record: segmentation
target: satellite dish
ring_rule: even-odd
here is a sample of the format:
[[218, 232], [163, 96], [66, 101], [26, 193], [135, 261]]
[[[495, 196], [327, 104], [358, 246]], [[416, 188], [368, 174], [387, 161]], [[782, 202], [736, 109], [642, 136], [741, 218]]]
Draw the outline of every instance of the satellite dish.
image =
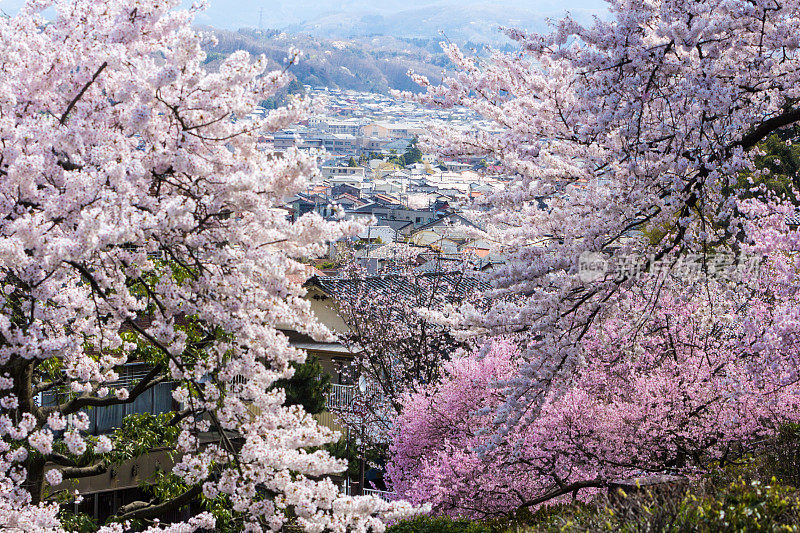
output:
[[359, 378], [358, 382], [358, 386], [359, 390], [362, 394], [367, 392], [367, 383], [365, 378], [362, 374]]

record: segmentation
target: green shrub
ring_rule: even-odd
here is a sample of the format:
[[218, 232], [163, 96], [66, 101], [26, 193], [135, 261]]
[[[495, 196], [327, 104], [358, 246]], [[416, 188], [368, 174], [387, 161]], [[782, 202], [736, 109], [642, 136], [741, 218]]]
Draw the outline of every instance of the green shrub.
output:
[[283, 388], [286, 394], [285, 405], [301, 405], [308, 414], [317, 414], [325, 410], [327, 393], [330, 389], [330, 376], [322, 366], [317, 356], [308, 356], [305, 362], [301, 364], [295, 362], [291, 363], [295, 370], [294, 374], [291, 378], [278, 380], [273, 384], [272, 388]]
[[709, 487], [695, 489], [676, 499], [658, 498], [648, 494], [623, 497], [613, 502], [598, 503], [584, 507], [574, 506], [567, 508], [558, 517], [549, 516], [545, 523], [533, 523], [525, 532], [557, 532], [680, 533], [684, 532], [713, 533], [719, 532], [744, 533], [753, 531], [768, 532], [800, 532], [800, 497], [793, 487], [739, 480], [721, 488]]
[[98, 526], [92, 517], [84, 513], [79, 513], [75, 514], [63, 508], [59, 511], [59, 517], [64, 531], [67, 531], [75, 533], [91, 533], [97, 531]]
[[796, 489], [775, 484], [764, 485], [757, 481], [749, 483], [739, 481], [733, 483], [718, 494], [712, 496], [700, 497], [690, 494], [683, 500], [678, 517], [680, 523], [693, 526], [695, 530], [705, 532], [732, 531], [800, 531], [800, 500]]
[[755, 462], [759, 478], [763, 481], [774, 477], [782, 484], [787, 484], [800, 487], [800, 424], [785, 424], [780, 427], [777, 435], [758, 456]]
[[492, 529], [488, 526], [480, 522], [466, 519], [455, 519], [444, 517], [421, 516], [413, 519], [400, 522], [388, 528], [387, 533], [492, 533]]

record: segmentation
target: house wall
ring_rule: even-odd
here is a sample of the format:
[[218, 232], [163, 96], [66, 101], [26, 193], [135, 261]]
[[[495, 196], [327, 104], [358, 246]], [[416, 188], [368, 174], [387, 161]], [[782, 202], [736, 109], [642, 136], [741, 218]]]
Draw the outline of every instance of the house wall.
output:
[[319, 321], [325, 325], [335, 333], [343, 333], [347, 331], [347, 327], [339, 314], [336, 310], [334, 305], [334, 301], [316, 287], [309, 287], [306, 297], [310, 302], [312, 310]]

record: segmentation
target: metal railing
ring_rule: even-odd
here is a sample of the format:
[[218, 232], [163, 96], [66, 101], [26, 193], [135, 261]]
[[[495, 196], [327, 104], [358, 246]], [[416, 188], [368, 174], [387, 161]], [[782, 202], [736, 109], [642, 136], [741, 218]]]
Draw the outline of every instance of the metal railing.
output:
[[360, 399], [373, 403], [383, 398], [379, 388], [374, 384], [367, 385], [366, 393], [362, 393], [357, 385], [331, 384], [326, 399], [326, 404], [328, 409], [351, 410], [355, 400]]
[[363, 491], [363, 495], [368, 496], [374, 496], [382, 499], [389, 502], [399, 500], [401, 496], [397, 493], [392, 491], [386, 491], [374, 489], [367, 489], [366, 487]]
[[332, 384], [326, 398], [328, 408], [339, 409], [349, 409], [357, 395], [358, 391], [357, 387], [352, 385]]
[[[372, 496], [377, 497], [389, 502], [400, 500], [401, 496], [397, 492], [374, 489], [364, 488], [361, 494], [367, 496]], [[354, 496], [354, 488], [349, 479], [350, 478], [346, 478], [343, 483], [342, 487], [341, 487], [344, 494], [350, 496]]]

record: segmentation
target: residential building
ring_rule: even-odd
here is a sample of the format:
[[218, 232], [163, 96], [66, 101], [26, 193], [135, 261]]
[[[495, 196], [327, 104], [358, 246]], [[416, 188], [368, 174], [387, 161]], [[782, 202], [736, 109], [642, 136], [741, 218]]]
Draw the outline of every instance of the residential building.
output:
[[[344, 166], [322, 166], [320, 169], [323, 179], [329, 180], [332, 178], [344, 177], [351, 178], [356, 178], [360, 183], [365, 177], [365, 168], [357, 166], [356, 167]], [[337, 182], [338, 184], [342, 184], [342, 182]]]

